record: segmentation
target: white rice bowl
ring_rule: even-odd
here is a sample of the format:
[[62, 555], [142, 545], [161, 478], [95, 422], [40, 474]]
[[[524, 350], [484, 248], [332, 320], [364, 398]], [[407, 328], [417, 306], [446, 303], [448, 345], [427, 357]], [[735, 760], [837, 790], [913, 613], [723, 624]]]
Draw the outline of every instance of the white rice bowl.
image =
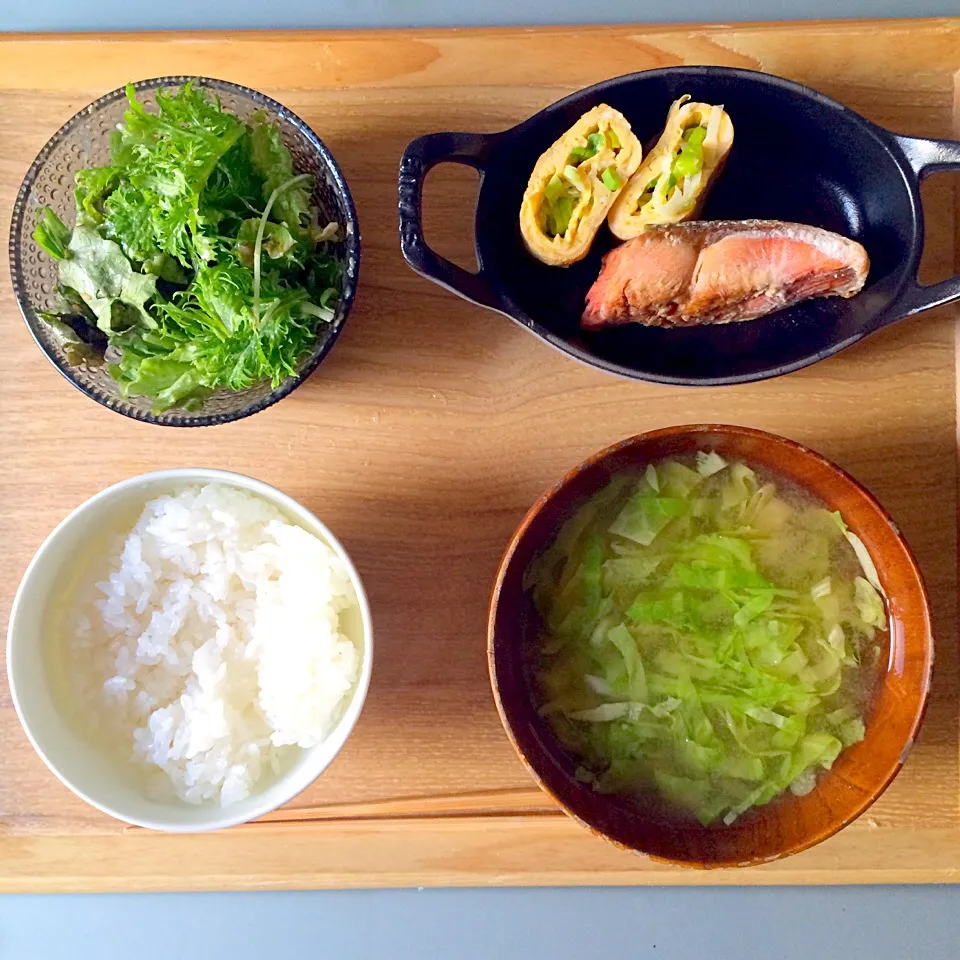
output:
[[229, 806], [246, 798], [270, 776], [276, 777], [298, 751], [322, 743], [335, 727], [355, 691], [362, 669], [362, 652], [341, 630], [341, 617], [359, 602], [342, 559], [322, 540], [286, 519], [277, 507], [249, 491], [210, 482], [148, 501], [134, 528], [119, 536], [104, 565], [94, 566], [79, 587], [61, 629], [64, 659], [76, 708], [99, 740], [105, 740], [148, 772], [149, 794], [159, 801], [173, 795], [188, 803]]

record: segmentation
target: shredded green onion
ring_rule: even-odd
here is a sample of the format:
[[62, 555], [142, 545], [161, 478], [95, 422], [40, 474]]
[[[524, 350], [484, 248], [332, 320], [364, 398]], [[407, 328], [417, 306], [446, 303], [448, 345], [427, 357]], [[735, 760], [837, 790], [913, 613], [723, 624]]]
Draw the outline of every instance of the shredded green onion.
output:
[[[568, 164], [574, 167], [595, 156], [609, 145], [619, 148], [619, 141], [615, 144], [610, 143], [610, 135], [599, 131], [587, 135], [587, 145], [574, 147], [571, 151], [568, 158]], [[612, 139], [616, 139], [615, 134]]]
[[622, 184], [622, 180], [616, 170], [612, 167], [605, 168], [601, 175], [602, 183], [612, 192], [618, 190]]
[[683, 136], [681, 149], [672, 163], [671, 171], [678, 181], [684, 177], [694, 176], [702, 170], [704, 163], [704, 156], [703, 145], [707, 131], [703, 125], [686, 130]]
[[[544, 187], [544, 201], [542, 211], [542, 223], [545, 233], [550, 237], [562, 236], [566, 233], [576, 204], [579, 198], [579, 191], [566, 177], [554, 174]], [[571, 166], [567, 166], [566, 171], [573, 170], [576, 176], [576, 170]], [[577, 181], [582, 183], [577, 174]]]

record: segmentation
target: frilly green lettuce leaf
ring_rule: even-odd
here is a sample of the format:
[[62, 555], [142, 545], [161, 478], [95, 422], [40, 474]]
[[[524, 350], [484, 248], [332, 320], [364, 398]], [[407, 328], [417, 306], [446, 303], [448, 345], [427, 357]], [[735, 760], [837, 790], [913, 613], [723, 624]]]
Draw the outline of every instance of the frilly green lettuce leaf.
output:
[[[295, 174], [290, 153], [284, 145], [277, 128], [262, 117], [253, 125], [251, 139], [253, 164], [264, 180], [262, 201], [266, 202], [274, 190], [293, 179]], [[299, 235], [300, 231], [309, 226], [311, 215], [311, 203], [312, 181], [305, 181], [286, 190], [278, 196], [275, 205], [275, 215], [278, 221], [286, 225], [291, 232]]]
[[139, 323], [150, 328], [156, 327], [156, 323], [147, 310], [145, 305], [156, 294], [156, 277], [135, 272], [117, 243], [102, 238], [92, 227], [81, 224], [74, 229], [67, 251], [67, 257], [60, 261], [59, 276], [61, 284], [76, 291], [96, 316], [98, 326], [106, 333], [114, 333]]
[[46, 252], [57, 261], [67, 258], [67, 249], [70, 238], [70, 231], [58, 216], [48, 207], [42, 207], [40, 212], [33, 236], [34, 241]]
[[107, 198], [116, 187], [119, 179], [117, 170], [113, 166], [83, 168], [75, 173], [75, 199], [78, 218], [94, 225], [104, 222], [104, 204]]

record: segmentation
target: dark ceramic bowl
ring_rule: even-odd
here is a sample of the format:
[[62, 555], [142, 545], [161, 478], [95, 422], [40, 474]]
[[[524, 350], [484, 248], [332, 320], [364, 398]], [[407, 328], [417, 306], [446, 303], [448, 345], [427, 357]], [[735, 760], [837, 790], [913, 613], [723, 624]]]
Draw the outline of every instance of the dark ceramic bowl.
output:
[[[791, 81], [753, 71], [707, 66], [661, 68], [613, 79], [571, 95], [507, 131], [495, 134], [439, 133], [422, 136], [408, 145], [401, 163], [399, 185], [401, 243], [405, 258], [415, 271], [473, 302], [506, 314], [554, 347], [601, 369], [629, 377], [672, 384], [713, 385], [754, 381], [790, 372], [831, 355], [897, 319], [960, 298], [960, 277], [923, 287], [915, 279], [923, 245], [923, 223], [918, 181], [933, 171], [960, 168], [960, 143], [900, 136], [880, 128], [839, 103]], [[623, 112], [644, 144], [650, 145], [660, 131], [670, 103], [682, 94], [725, 106], [735, 125], [735, 143], [702, 213], [704, 219], [770, 218], [807, 223], [835, 231], [862, 242], [872, 259], [867, 287], [854, 299], [817, 299], [764, 318], [746, 323], [678, 329], [651, 328], [635, 324], [590, 333], [578, 328], [586, 292], [599, 273], [601, 256], [612, 246], [613, 239], [603, 227], [587, 259], [567, 269], [549, 268], [527, 253], [517, 225], [521, 199], [537, 157], [582, 114], [603, 101]], [[445, 161], [476, 167], [482, 177], [474, 222], [479, 273], [474, 275], [441, 258], [425, 244], [421, 224], [422, 184], [428, 170]]]
[[[897, 775], [914, 741], [927, 703], [933, 660], [933, 642], [927, 596], [915, 559], [890, 517], [866, 489], [835, 465], [793, 441], [746, 427], [718, 425], [690, 425], [666, 428], [623, 441], [586, 460], [540, 497], [517, 528], [501, 563], [492, 596], [488, 624], [488, 660], [493, 691], [503, 724], [519, 755], [537, 781], [574, 819], [620, 846], [670, 862], [703, 867], [745, 866], [773, 860], [805, 849], [831, 836], [866, 810]], [[635, 807], [617, 796], [599, 794], [576, 778], [577, 759], [569, 755], [537, 712], [530, 667], [542, 623], [522, 586], [523, 573], [532, 559], [547, 546], [576, 507], [618, 473], [672, 456], [689, 455], [699, 450], [715, 450], [727, 459], [742, 459], [789, 478], [841, 514], [874, 558], [887, 597], [891, 628], [886, 670], [867, 720], [865, 740], [843, 751], [812, 792], [800, 798], [790, 794], [746, 813], [733, 824], [705, 827], [638, 814]]]
[[276, 101], [252, 89], [222, 80], [182, 76], [172, 76], [140, 81], [134, 85], [141, 103], [154, 104], [157, 89], [182, 86], [187, 80], [219, 97], [225, 110], [244, 118], [257, 111], [266, 111], [277, 126], [284, 143], [291, 150], [295, 171], [315, 176], [314, 200], [326, 222], [336, 220], [342, 227], [338, 254], [343, 265], [340, 301], [333, 321], [321, 326], [315, 348], [299, 361], [297, 374], [274, 388], [266, 381], [242, 391], [217, 390], [197, 409], [174, 408], [154, 415], [149, 398], [123, 397], [99, 354], [86, 359], [68, 353], [36, 313], [56, 310], [56, 266], [31, 238], [39, 209], [48, 205], [70, 226], [75, 220], [74, 173], [84, 167], [109, 163], [109, 134], [121, 120], [127, 105], [125, 88], [112, 91], [80, 111], [52, 136], [29, 169], [16, 199], [9, 238], [10, 266], [14, 291], [26, 324], [41, 350], [68, 381], [104, 406], [137, 420], [169, 426], [201, 426], [225, 423], [257, 413], [286, 396], [314, 371], [332, 347], [344, 325], [354, 298], [359, 271], [360, 239], [355, 208], [344, 177], [326, 146], [304, 121]]

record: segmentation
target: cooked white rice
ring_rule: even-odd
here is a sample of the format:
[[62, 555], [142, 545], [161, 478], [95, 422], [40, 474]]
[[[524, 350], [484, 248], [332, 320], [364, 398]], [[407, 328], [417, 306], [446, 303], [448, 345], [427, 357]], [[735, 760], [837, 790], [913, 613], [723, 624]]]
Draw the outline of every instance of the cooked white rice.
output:
[[358, 601], [341, 559], [323, 542], [289, 521], [271, 504], [238, 488], [210, 483], [148, 502], [133, 530], [118, 539], [106, 579], [79, 591], [70, 622], [68, 666], [77, 696], [99, 730], [132, 751], [135, 761], [165, 774], [177, 796], [190, 803], [215, 802], [225, 807], [248, 796], [263, 774], [279, 772], [294, 746], [309, 747], [322, 742], [336, 724], [358, 679], [361, 653], [341, 631], [340, 615]]

